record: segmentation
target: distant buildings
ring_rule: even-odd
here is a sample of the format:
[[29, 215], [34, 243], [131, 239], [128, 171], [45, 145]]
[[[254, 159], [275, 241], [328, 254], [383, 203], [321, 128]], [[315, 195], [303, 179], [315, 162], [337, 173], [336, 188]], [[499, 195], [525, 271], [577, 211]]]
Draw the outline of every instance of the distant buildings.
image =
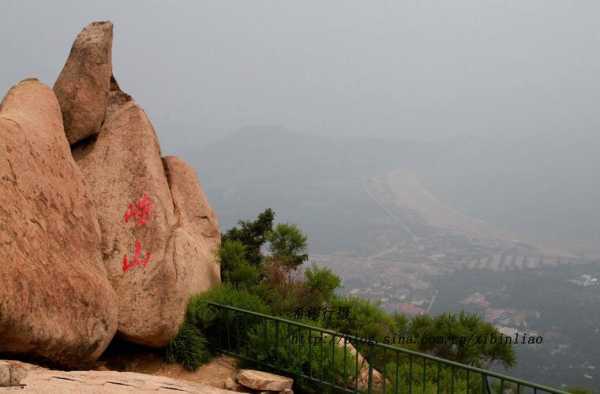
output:
[[398, 304], [397, 309], [400, 313], [411, 316], [424, 315], [426, 312], [426, 310], [414, 304], [410, 303], [405, 303], [401, 304]]
[[490, 302], [486, 299], [485, 295], [482, 294], [478, 292], [475, 292], [463, 300], [461, 303], [465, 305], [475, 305], [479, 306], [483, 308], [487, 308], [490, 306]]
[[600, 283], [598, 279], [588, 274], [584, 274], [574, 279], [569, 280], [569, 282], [582, 287], [587, 287], [599, 285]]

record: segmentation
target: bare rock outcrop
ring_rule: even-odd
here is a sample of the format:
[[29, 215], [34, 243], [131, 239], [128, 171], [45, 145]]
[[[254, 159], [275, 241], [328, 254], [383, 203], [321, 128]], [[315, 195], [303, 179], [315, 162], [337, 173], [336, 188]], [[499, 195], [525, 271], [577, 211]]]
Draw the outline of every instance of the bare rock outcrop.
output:
[[[122, 92], [111, 72], [112, 26], [111, 22], [93, 22], [78, 35], [65, 66], [52, 90], [36, 80], [25, 80], [10, 90], [0, 107], [0, 353], [41, 358], [66, 366], [80, 367], [97, 360], [116, 333], [130, 341], [154, 347], [164, 346], [178, 333], [190, 295], [205, 291], [220, 282], [220, 272], [215, 253], [220, 241], [218, 222], [191, 167], [175, 157], [162, 158], [156, 133], [146, 114], [128, 94]], [[126, 220], [136, 202], [145, 201], [145, 221]], [[127, 264], [126, 256], [136, 263]]]
[[84, 28], [77, 36], [65, 65], [54, 86], [54, 90], [61, 106], [64, 122], [64, 126], [69, 143], [73, 144], [81, 140], [98, 133], [104, 120], [110, 87], [110, 80], [112, 73], [112, 48], [113, 26], [111, 22], [93, 22]]
[[246, 369], [242, 369], [237, 376], [237, 382], [244, 386], [255, 390], [279, 392], [282, 392], [286, 390], [291, 390], [294, 382], [292, 378], [282, 376], [262, 371]]
[[[104, 112], [94, 110], [94, 114], [104, 113], [97, 137], [83, 139], [91, 133], [74, 133], [71, 142], [81, 141], [72, 147], [73, 156], [84, 174], [97, 210], [102, 237], [102, 253], [109, 279], [118, 295], [119, 315], [118, 331], [126, 340], [150, 346], [164, 346], [175, 336], [183, 320], [188, 299], [191, 295], [205, 291], [220, 282], [220, 269], [216, 261], [215, 253], [220, 241], [218, 222], [200, 186], [193, 170], [182, 161], [174, 157], [162, 159], [158, 140], [152, 124], [145, 113], [130, 96], [122, 92], [112, 74], [112, 66], [95, 69], [86, 66], [89, 59], [78, 59], [87, 52], [92, 58], [101, 46], [103, 57], [97, 62], [102, 65], [111, 58], [112, 25], [104, 23], [92, 23], [81, 32], [73, 46], [73, 50], [55, 87], [70, 86], [71, 81], [88, 80], [95, 82], [85, 86], [72, 85], [76, 91], [83, 91], [82, 97], [96, 97], [98, 106], [102, 106], [102, 97], [106, 97]], [[151, 216], [145, 226], [129, 226], [124, 223], [123, 216], [129, 204], [147, 195], [153, 205]], [[134, 245], [141, 245], [146, 256], [151, 255], [147, 265], [124, 271], [123, 258], [134, 254]], [[82, 101], [67, 102], [62, 108], [66, 120]], [[75, 128], [90, 123], [87, 118], [74, 123]], [[81, 66], [70, 66], [72, 57], [74, 64]]]
[[80, 365], [93, 361], [103, 352], [114, 335], [117, 327], [117, 311], [116, 295], [108, 280], [100, 251], [100, 230], [95, 209], [81, 173], [72, 157], [63, 127], [63, 120], [58, 102], [52, 90], [36, 80], [25, 80], [10, 89], [0, 107], [0, 352], [42, 357], [64, 365]]
[[[129, 95], [123, 93], [113, 79], [105, 120], [97, 139], [73, 147], [74, 158], [85, 175], [97, 209], [102, 235], [102, 252], [110, 280], [119, 296], [119, 333], [130, 341], [150, 346], [164, 346], [175, 336], [183, 319], [187, 302], [191, 295], [204, 291], [220, 281], [218, 267], [213, 251], [219, 240], [217, 222], [195, 178], [190, 176], [182, 162], [170, 158], [165, 160], [167, 168], [172, 168], [171, 177], [174, 196], [166, 175], [156, 134], [146, 114]], [[123, 215], [129, 204], [145, 194], [152, 200], [154, 206], [148, 223], [141, 227], [124, 225]], [[136, 241], [140, 241], [146, 253], [151, 253], [151, 259], [146, 267], [140, 267], [124, 272], [122, 268], [123, 256], [131, 254]], [[180, 184], [182, 182], [196, 182], [197, 186]]]

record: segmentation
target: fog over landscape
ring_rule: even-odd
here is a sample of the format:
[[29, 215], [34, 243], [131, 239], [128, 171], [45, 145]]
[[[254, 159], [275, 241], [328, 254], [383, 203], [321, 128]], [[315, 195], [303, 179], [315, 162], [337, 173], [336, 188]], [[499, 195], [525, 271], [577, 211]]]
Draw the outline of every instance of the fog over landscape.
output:
[[21, 79], [34, 76], [51, 86], [61, 69], [73, 38], [91, 20], [111, 20], [114, 24], [113, 64], [121, 88], [132, 94], [152, 120], [165, 154], [177, 154], [195, 167], [224, 232], [242, 219], [252, 218], [266, 208], [274, 208], [279, 221], [297, 223], [308, 235], [311, 260], [336, 269], [344, 280], [343, 292], [373, 299], [391, 311], [421, 312], [474, 311], [504, 330], [528, 330], [547, 335], [546, 347], [518, 350], [519, 366], [512, 374], [551, 383], [600, 387], [600, 285], [591, 280], [600, 277], [600, 154], [600, 44], [600, 2], [551, 0], [508, 1], [480, 0], [380, 2], [172, 1], [125, 2], [108, 0], [77, 7], [74, 1], [39, 2], [10, 0], [0, 3], [1, 64], [0, 89], [4, 92]]
[[[599, 156], [592, 153], [600, 145], [598, 112], [600, 56], [594, 49], [600, 38], [595, 16], [600, 8], [595, 2], [531, 1], [526, 2], [460, 1], [449, 4], [430, 2], [380, 2], [377, 6], [356, 2], [307, 2], [289, 4], [267, 1], [224, 3], [147, 2], [152, 6], [108, 1], [74, 8], [69, 1], [51, 5], [32, 1], [7, 1], [2, 4], [3, 64], [0, 85], [6, 91], [15, 81], [34, 74], [47, 83], [55, 78], [69, 49], [69, 38], [90, 20], [110, 19], [116, 24], [113, 59], [121, 86], [134, 94], [152, 118], [166, 153], [185, 152], [202, 162], [208, 144], [244, 131], [282, 128], [301, 134], [328, 137], [341, 144], [346, 137], [389, 139], [401, 149], [404, 141], [432, 142], [428, 155], [419, 157], [438, 181], [440, 199], [459, 209], [536, 240], [596, 250], [600, 239], [599, 210], [593, 209], [600, 194], [598, 183], [592, 180]], [[371, 170], [368, 155], [379, 156], [375, 145], [371, 151], [363, 152], [365, 172]], [[287, 149], [283, 134], [278, 139], [276, 149]], [[227, 181], [220, 172], [214, 176]]]

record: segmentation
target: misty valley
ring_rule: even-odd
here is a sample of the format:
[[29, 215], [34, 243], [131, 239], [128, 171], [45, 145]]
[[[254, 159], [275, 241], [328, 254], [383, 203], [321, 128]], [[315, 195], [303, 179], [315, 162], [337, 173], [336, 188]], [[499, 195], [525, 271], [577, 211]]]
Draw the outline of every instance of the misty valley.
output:
[[[343, 278], [342, 294], [367, 298], [378, 303], [388, 311], [414, 315], [464, 311], [477, 313], [507, 336], [522, 335], [542, 336], [543, 345], [514, 345], [518, 360], [517, 367], [509, 370], [518, 377], [561, 385], [573, 385], [598, 380], [600, 337], [600, 314], [596, 312], [600, 299], [600, 280], [599, 249], [594, 248], [598, 224], [585, 218], [580, 222], [590, 229], [585, 239], [561, 238], [561, 242], [553, 242], [562, 224], [546, 217], [549, 209], [542, 203], [537, 209], [523, 210], [531, 196], [542, 195], [542, 188], [533, 180], [547, 178], [546, 189], [557, 190], [553, 209], [560, 217], [573, 210], [568, 198], [572, 191], [558, 187], [561, 174], [569, 164], [558, 155], [552, 165], [556, 170], [550, 178], [545, 169], [531, 175], [531, 182], [516, 188], [515, 180], [502, 176], [507, 166], [518, 166], [520, 154], [509, 139], [498, 141], [498, 151], [489, 153], [479, 168], [467, 168], [468, 158], [487, 146], [487, 140], [468, 146], [463, 140], [450, 141], [443, 150], [435, 144], [391, 140], [355, 139], [335, 140], [299, 134], [280, 129], [256, 128], [235, 133], [201, 151], [195, 164], [205, 172], [215, 174], [205, 185], [222, 214], [223, 226], [234, 225], [239, 217], [251, 217], [267, 206], [275, 208], [282, 220], [301, 224], [309, 236], [312, 261], [332, 269]], [[586, 175], [575, 186], [597, 195], [598, 187]], [[227, 151], [230, 158], [226, 167], [216, 166], [213, 158]], [[499, 198], [498, 193], [504, 193], [503, 207], [484, 208]], [[551, 226], [530, 231], [531, 222], [536, 219]], [[237, 179], [232, 183], [218, 183], [224, 177]], [[572, 172], [585, 173], [587, 168], [572, 168]], [[579, 220], [576, 210], [571, 220]], [[590, 209], [595, 202], [586, 200]]]

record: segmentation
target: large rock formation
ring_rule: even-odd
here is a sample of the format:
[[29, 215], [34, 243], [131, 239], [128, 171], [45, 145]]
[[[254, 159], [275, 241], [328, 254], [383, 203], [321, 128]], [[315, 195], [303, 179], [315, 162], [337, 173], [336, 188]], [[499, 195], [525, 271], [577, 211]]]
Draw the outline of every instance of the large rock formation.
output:
[[65, 65], [54, 86], [54, 90], [58, 98], [63, 113], [64, 125], [68, 141], [72, 144], [98, 133], [104, 120], [110, 86], [110, 78], [112, 74], [112, 47], [113, 25], [109, 22], [94, 22], [89, 25], [77, 36]]
[[[115, 85], [110, 97], [106, 120], [96, 141], [76, 147], [73, 151], [74, 157], [85, 176], [96, 206], [102, 234], [102, 252], [109, 277], [119, 296], [119, 332], [130, 340], [148, 345], [163, 345], [174, 336], [183, 315], [182, 309], [186, 301], [179, 289], [177, 270], [166, 251], [177, 222], [174, 212], [173, 202], [160, 155], [160, 150], [155, 132], [143, 110]], [[149, 222], [143, 227], [126, 225], [123, 218], [129, 204], [139, 198], [146, 193], [155, 204]], [[122, 268], [122, 260], [125, 255], [131, 255], [136, 240], [140, 241], [145, 251], [152, 254], [151, 260], [145, 269], [141, 267], [124, 272]]]
[[[177, 333], [190, 295], [205, 291], [220, 281], [220, 272], [215, 253], [220, 241], [218, 223], [192, 169], [176, 157], [162, 158], [156, 134], [147, 116], [128, 94], [123, 93], [112, 76], [111, 54], [113, 25], [109, 22], [95, 22], [86, 27], [77, 37], [65, 66], [52, 90], [35, 80], [23, 81], [10, 90], [0, 108], [0, 352], [44, 358], [59, 364], [79, 367], [98, 358], [118, 331], [124, 339], [151, 346], [165, 346]], [[127, 224], [123, 214], [132, 210], [144, 195], [146, 223], [135, 216]], [[136, 263], [125, 265], [125, 255]]]
[[[73, 146], [73, 156], [85, 176], [98, 213], [98, 219], [102, 234], [102, 252], [110, 281], [118, 294], [119, 304], [119, 333], [130, 341], [150, 346], [164, 346], [175, 336], [183, 319], [187, 301], [191, 295], [205, 291], [220, 281], [219, 267], [215, 255], [220, 239], [217, 220], [208, 203], [192, 169], [179, 159], [172, 157], [162, 160], [157, 136], [146, 114], [129, 95], [121, 91], [114, 78], [109, 78], [110, 88], [104, 121], [97, 138], [86, 140]], [[139, 199], [146, 194], [153, 203], [152, 215], [144, 226], [127, 225], [122, 218], [129, 204]], [[124, 271], [122, 263], [125, 255], [132, 256], [137, 241], [151, 258], [147, 266]]]
[[73, 160], [65, 134], [59, 105], [53, 91], [36, 80], [26, 80], [11, 88], [0, 107], [0, 352], [32, 355], [69, 365], [75, 365], [94, 360], [102, 353], [112, 338], [117, 328], [117, 308], [116, 295], [108, 281], [100, 250], [100, 231], [97, 220], [97, 215], [80, 171]]

